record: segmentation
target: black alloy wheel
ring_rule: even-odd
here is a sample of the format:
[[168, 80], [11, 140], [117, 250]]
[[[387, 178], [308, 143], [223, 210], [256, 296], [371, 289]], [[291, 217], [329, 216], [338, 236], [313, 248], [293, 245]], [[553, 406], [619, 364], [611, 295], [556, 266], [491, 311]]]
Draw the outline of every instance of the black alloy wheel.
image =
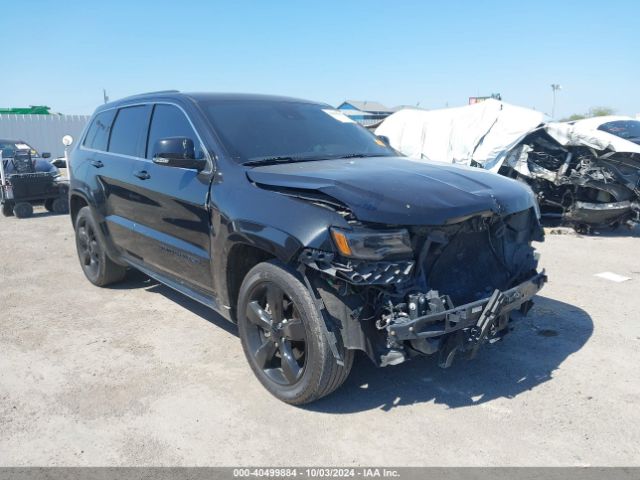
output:
[[75, 222], [76, 244], [78, 256], [83, 272], [89, 281], [94, 285], [102, 287], [121, 280], [126, 276], [126, 269], [124, 266], [117, 264], [108, 256], [104, 247], [104, 241], [97, 223], [93, 217], [89, 207], [82, 207], [78, 213]]
[[298, 310], [292, 301], [279, 286], [272, 282], [266, 281], [255, 286], [250, 295], [245, 314], [251, 324], [247, 332], [247, 343], [257, 366], [262, 369], [265, 375], [278, 384], [289, 386], [298, 382], [303, 375], [306, 363], [307, 342], [305, 329]]
[[93, 226], [86, 218], [79, 218], [76, 226], [77, 234], [77, 248], [82, 268], [89, 277], [94, 278], [98, 276], [100, 269], [101, 255], [100, 247]]
[[297, 271], [291, 266], [274, 259], [256, 265], [245, 275], [239, 292], [236, 311], [239, 334], [245, 355], [254, 374], [266, 389], [277, 398], [289, 404], [299, 405], [312, 402], [331, 393], [344, 383], [353, 365], [354, 351], [342, 347], [340, 338], [337, 351], [343, 361], [338, 362], [331, 348], [326, 333], [325, 321], [312, 294]]

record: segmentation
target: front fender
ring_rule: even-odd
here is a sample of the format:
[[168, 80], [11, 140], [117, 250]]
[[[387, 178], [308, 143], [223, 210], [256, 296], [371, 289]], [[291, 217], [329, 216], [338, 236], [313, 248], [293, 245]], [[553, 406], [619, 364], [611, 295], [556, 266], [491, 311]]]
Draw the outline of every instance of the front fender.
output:
[[303, 247], [302, 243], [292, 235], [288, 233], [273, 227], [248, 221], [236, 221], [232, 222], [229, 234], [227, 238], [227, 248], [225, 253], [229, 253], [234, 246], [238, 244], [243, 244], [255, 247], [270, 254], [285, 263], [290, 263], [292, 259], [296, 257]]

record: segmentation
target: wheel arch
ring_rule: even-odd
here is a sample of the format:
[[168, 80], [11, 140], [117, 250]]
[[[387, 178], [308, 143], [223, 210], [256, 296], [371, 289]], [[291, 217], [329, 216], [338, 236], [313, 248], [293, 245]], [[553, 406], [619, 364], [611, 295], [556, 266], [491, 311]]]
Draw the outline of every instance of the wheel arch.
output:
[[69, 202], [69, 212], [73, 226], [75, 226], [75, 222], [79, 211], [82, 208], [90, 205], [88, 200], [85, 195], [79, 192], [75, 191], [70, 193]]
[[104, 217], [100, 212], [96, 205], [88, 195], [84, 191], [78, 190], [72, 190], [69, 195], [69, 213], [73, 228], [75, 229], [77, 217], [81, 209], [88, 206], [97, 224], [104, 241], [104, 246], [110, 259], [115, 263], [121, 266], [129, 265], [121, 259], [120, 253], [116, 246], [111, 239]]
[[237, 321], [236, 313], [236, 309], [240, 288], [244, 279], [249, 271], [257, 264], [278, 258], [274, 253], [252, 244], [243, 242], [234, 244], [226, 257], [225, 280], [228, 304], [230, 308], [231, 319], [235, 322]]
[[237, 231], [228, 237], [228, 246], [224, 264], [223, 287], [226, 299], [226, 303], [229, 307], [232, 320], [236, 322], [236, 306], [240, 287], [247, 273], [256, 265], [262, 262], [276, 259], [286, 264], [292, 264], [303, 247], [300, 242], [286, 233], [268, 227], [256, 232], [243, 232]]

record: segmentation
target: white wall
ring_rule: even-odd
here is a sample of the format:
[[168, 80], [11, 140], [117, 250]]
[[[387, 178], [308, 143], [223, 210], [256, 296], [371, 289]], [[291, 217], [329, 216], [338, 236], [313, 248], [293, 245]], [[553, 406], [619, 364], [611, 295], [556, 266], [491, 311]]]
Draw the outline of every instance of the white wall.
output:
[[23, 140], [40, 152], [50, 152], [53, 157], [64, 156], [64, 147], [61, 140], [64, 135], [69, 134], [77, 141], [90, 116], [82, 115], [28, 115], [0, 114], [0, 139], [10, 139]]

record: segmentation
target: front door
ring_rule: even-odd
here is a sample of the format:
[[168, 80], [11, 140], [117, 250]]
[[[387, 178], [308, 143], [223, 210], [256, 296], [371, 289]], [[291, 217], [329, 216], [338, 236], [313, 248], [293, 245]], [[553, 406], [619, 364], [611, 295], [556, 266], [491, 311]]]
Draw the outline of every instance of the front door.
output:
[[135, 161], [133, 191], [140, 199], [136, 206], [136, 235], [144, 240], [145, 249], [143, 253], [144, 265], [161, 274], [205, 293], [212, 292], [212, 283], [210, 249], [210, 223], [207, 205], [211, 174], [194, 170], [157, 165], [152, 162], [154, 146], [159, 139], [173, 137], [186, 137], [193, 140], [197, 155], [205, 155], [204, 148], [186, 115], [180, 108], [172, 104], [156, 104], [153, 109], [146, 147], [146, 159]]

